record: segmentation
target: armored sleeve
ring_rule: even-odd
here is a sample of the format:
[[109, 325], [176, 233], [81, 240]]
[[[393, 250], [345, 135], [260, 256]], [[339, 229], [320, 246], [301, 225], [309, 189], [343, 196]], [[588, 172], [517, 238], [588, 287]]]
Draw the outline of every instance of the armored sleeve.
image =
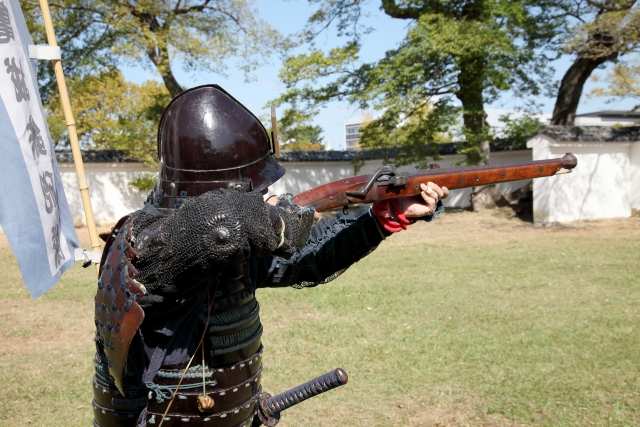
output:
[[184, 274], [198, 270], [215, 272], [252, 254], [256, 256], [272, 256], [276, 254], [285, 259], [305, 244], [313, 219], [313, 211], [284, 206], [271, 206], [263, 202], [261, 193], [248, 193], [230, 190], [217, 190], [189, 199], [179, 208], [160, 216], [149, 207], [132, 215], [137, 254], [135, 266], [138, 271], [136, 279], [146, 286], [155, 302], [159, 302], [163, 296], [173, 296], [191, 292], [190, 286], [198, 286], [193, 280], [179, 280]]
[[358, 214], [352, 213], [340, 214], [333, 218], [322, 219], [314, 225], [306, 244], [287, 259], [276, 257], [262, 258], [260, 267], [263, 273], [258, 278], [258, 287], [283, 287], [287, 286], [302, 287], [314, 286], [331, 281], [350, 266], [374, 250], [387, 235], [379, 226], [375, 218], [369, 211]]

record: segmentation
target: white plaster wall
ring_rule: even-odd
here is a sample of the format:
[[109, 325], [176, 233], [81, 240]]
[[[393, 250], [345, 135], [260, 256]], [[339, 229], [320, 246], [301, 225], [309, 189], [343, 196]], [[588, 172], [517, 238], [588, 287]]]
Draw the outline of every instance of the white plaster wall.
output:
[[[141, 207], [147, 195], [135, 188], [130, 183], [147, 170], [143, 164], [133, 163], [86, 163], [85, 167], [95, 219], [98, 225], [109, 225], [114, 223], [123, 216]], [[72, 164], [60, 164], [60, 170], [66, 196], [76, 225], [80, 225], [85, 223], [76, 174]]]
[[640, 143], [633, 143], [629, 150], [629, 160], [628, 183], [629, 186], [628, 191], [631, 209], [640, 209]]
[[629, 217], [631, 213], [631, 206], [629, 194], [630, 185], [628, 180], [630, 143], [592, 142], [585, 143], [569, 142], [558, 143], [543, 136], [538, 136], [527, 143], [532, 149], [534, 161], [563, 156], [567, 151], [575, 154], [578, 160], [577, 167], [569, 174], [556, 176], [534, 181], [533, 187], [534, 222], [542, 223], [569, 222], [579, 220], [585, 220]]
[[597, 116], [593, 117], [575, 117], [575, 126], [629, 126], [638, 125], [638, 120], [633, 118], [629, 118], [619, 117], [615, 118], [607, 117], [600, 117]]
[[285, 175], [278, 181], [270, 187], [270, 191], [276, 194], [282, 194], [287, 193], [296, 194], [309, 189], [318, 185], [326, 183], [354, 175], [354, 168], [352, 163], [347, 161], [340, 162], [285, 162], [281, 163], [286, 171]]
[[601, 126], [606, 125], [601, 117], [576, 117], [575, 120], [575, 125], [578, 126]]
[[[85, 167], [90, 188], [92, 204], [97, 225], [111, 225], [124, 215], [140, 208], [143, 204], [147, 194], [132, 187], [131, 182], [142, 174], [149, 172], [144, 165], [136, 163], [87, 163]], [[354, 175], [354, 165], [348, 161], [333, 162], [283, 162], [286, 172], [285, 176], [272, 186], [270, 190], [277, 194], [287, 193], [296, 194], [322, 184]], [[79, 225], [84, 223], [84, 219], [76, 176], [72, 165], [62, 164], [61, 169], [62, 179], [75, 223]], [[518, 151], [494, 153], [489, 163], [497, 165], [522, 162], [531, 160], [531, 153], [528, 149]], [[469, 207], [470, 189], [453, 191], [444, 204], [449, 207]], [[459, 166], [463, 161], [463, 156], [453, 155], [444, 157], [437, 162], [442, 168]], [[381, 160], [365, 161], [357, 173], [360, 174], [371, 174], [383, 165]], [[498, 188], [503, 192], [510, 192], [528, 184], [529, 181], [519, 181], [512, 183], [499, 184]], [[421, 172], [414, 166], [406, 166], [398, 169], [403, 172], [412, 173]]]

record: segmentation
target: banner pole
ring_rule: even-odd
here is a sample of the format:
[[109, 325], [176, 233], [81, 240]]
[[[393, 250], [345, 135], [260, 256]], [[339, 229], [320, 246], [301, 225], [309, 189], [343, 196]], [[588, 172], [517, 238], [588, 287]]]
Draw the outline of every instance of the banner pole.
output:
[[[90, 239], [92, 249], [100, 249], [101, 246], [95, 223], [89, 192], [89, 187], [86, 178], [83, 161], [80, 149], [75, 120], [73, 114], [62, 66], [61, 59], [54, 59], [53, 65], [68, 133], [80, 192]], [[57, 46], [57, 42], [49, 7], [47, 0], [39, 0], [41, 10], [45, 27], [48, 44], [52, 46]]]
[[275, 159], [280, 157], [280, 150], [278, 130], [278, 125], [276, 115], [276, 109], [275, 105], [271, 105], [271, 123], [272, 141]]

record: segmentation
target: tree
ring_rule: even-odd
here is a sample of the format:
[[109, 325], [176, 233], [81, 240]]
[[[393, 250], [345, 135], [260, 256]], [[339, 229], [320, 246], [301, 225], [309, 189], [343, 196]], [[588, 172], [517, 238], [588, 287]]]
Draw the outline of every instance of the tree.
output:
[[[171, 97], [183, 90], [172, 69], [179, 65], [188, 70], [206, 69], [222, 74], [230, 64], [230, 59], [239, 58], [239, 66], [248, 73], [281, 40], [276, 32], [257, 17], [250, 0], [130, 0], [126, 1], [104, 0], [56, 0], [51, 5], [57, 36], [62, 49], [64, 72], [70, 79], [70, 86], [80, 134], [86, 147], [119, 149], [135, 158], [151, 162], [155, 159], [157, 123], [163, 108]], [[65, 143], [65, 131], [51, 67], [41, 66], [39, 74], [45, 106], [51, 113], [49, 121], [54, 140]], [[129, 62], [146, 65], [159, 73], [163, 83], [147, 82], [141, 85], [129, 84], [117, 70], [119, 65]], [[43, 25], [37, 0], [23, 0], [22, 4], [29, 27], [37, 43], [45, 43]]]
[[527, 115], [521, 117], [513, 118], [509, 114], [503, 115], [498, 119], [504, 124], [502, 137], [494, 139], [494, 145], [507, 150], [517, 150], [526, 149], [526, 143], [543, 129], [544, 125], [538, 118]]
[[451, 137], [447, 131], [455, 123], [455, 115], [442, 110], [447, 106], [440, 106], [438, 110], [430, 105], [421, 105], [415, 112], [399, 121], [399, 115], [395, 114], [393, 110], [386, 110], [378, 120], [372, 120], [362, 129], [361, 140], [366, 141], [366, 147], [386, 149], [391, 148], [396, 148], [400, 150], [396, 160], [398, 165], [415, 164], [421, 167], [427, 167], [429, 158], [438, 159], [439, 155], [438, 144], [451, 142]]
[[[169, 94], [162, 83], [149, 81], [140, 85], [127, 82], [119, 71], [109, 71], [101, 74], [84, 77], [76, 77], [69, 80], [69, 88], [75, 102], [77, 127], [84, 145], [91, 147], [116, 149], [122, 151], [130, 157], [150, 163], [155, 162], [157, 126], [157, 122], [163, 108], [170, 100]], [[54, 140], [64, 142], [66, 127], [57, 94], [50, 102], [49, 127]]]
[[[108, 24], [100, 7], [100, 1], [76, 0], [59, 0], [50, 4], [58, 43], [61, 47], [63, 71], [67, 77], [80, 77], [92, 74], [96, 75], [113, 69], [116, 62], [112, 52], [112, 48], [123, 34]], [[29, 30], [35, 43], [47, 44], [47, 42], [38, 0], [24, 0], [20, 2], [23, 9]], [[47, 104], [49, 97], [56, 92], [56, 84], [52, 67], [42, 65], [38, 67], [42, 99]]]
[[[471, 0], [458, 2], [421, 0], [404, 1], [381, 0], [381, 8], [390, 18], [406, 20], [410, 23], [407, 34], [398, 47], [390, 51], [379, 61], [361, 64], [358, 59], [361, 32], [359, 21], [364, 0], [319, 0], [320, 6], [310, 19], [306, 34], [310, 41], [320, 31], [334, 25], [341, 36], [347, 37], [347, 43], [326, 53], [319, 49], [290, 57], [281, 71], [281, 76], [288, 89], [279, 102], [306, 102], [312, 107], [334, 99], [342, 99], [385, 112], [372, 126], [385, 133], [402, 124], [406, 137], [398, 140], [408, 144], [424, 144], [431, 136], [420, 120], [410, 120], [417, 114], [422, 114], [428, 105], [430, 124], [439, 130], [451, 122], [451, 114], [457, 111], [453, 106], [455, 100], [461, 104], [465, 141], [464, 151], [468, 164], [487, 162], [489, 154], [490, 129], [486, 121], [485, 105], [506, 90], [537, 94], [545, 74], [546, 57], [537, 54], [549, 39], [553, 26], [541, 1]], [[381, 133], [372, 131], [368, 135]]]
[[556, 6], [566, 18], [562, 27], [558, 30], [564, 34], [567, 41], [564, 47], [564, 51], [575, 56], [573, 63], [564, 74], [558, 92], [551, 121], [555, 125], [573, 125], [585, 82], [595, 69], [608, 62], [614, 61], [637, 48], [640, 43], [640, 11], [635, 7], [637, 0], [572, 0], [558, 2]]
[[[230, 58], [239, 58], [241, 68], [248, 73], [281, 41], [277, 33], [256, 16], [251, 0], [131, 0], [124, 1], [110, 0], [60, 0], [50, 4], [63, 50], [63, 58], [67, 73], [72, 76], [91, 74], [96, 71], [101, 72], [127, 61], [148, 66], [157, 71], [169, 93], [174, 96], [183, 90], [174, 73], [173, 69], [178, 63], [188, 71], [204, 69], [221, 74], [228, 68]], [[34, 35], [43, 35], [40, 14], [35, 11], [38, 2], [34, 0], [25, 0], [24, 5]]]
[[614, 66], [607, 79], [608, 87], [594, 89], [593, 94], [597, 96], [602, 96], [618, 98], [640, 98], [640, 65], [636, 64], [631, 64], [619, 63]]
[[278, 128], [282, 151], [321, 151], [325, 149], [322, 136], [322, 130], [320, 126], [309, 124], [312, 117], [311, 113], [304, 113], [294, 108], [288, 108], [278, 122]]

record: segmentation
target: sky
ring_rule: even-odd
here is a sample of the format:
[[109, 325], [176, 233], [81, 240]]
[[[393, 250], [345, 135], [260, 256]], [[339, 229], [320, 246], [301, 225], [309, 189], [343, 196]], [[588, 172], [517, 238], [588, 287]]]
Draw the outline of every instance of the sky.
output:
[[[186, 88], [204, 84], [215, 83], [221, 86], [244, 104], [259, 117], [268, 117], [268, 112], [265, 107], [268, 101], [278, 97], [286, 89], [277, 76], [281, 66], [281, 58], [274, 56], [266, 64], [260, 67], [249, 76], [249, 82], [241, 71], [229, 69], [226, 76], [205, 72], [185, 73], [177, 63], [172, 67], [180, 84]], [[406, 32], [407, 21], [391, 19], [379, 11], [377, 2], [368, 2], [366, 24], [374, 28], [373, 32], [365, 37], [360, 58], [364, 61], [371, 61], [381, 58], [385, 51], [396, 46]], [[286, 36], [300, 31], [313, 9], [306, 0], [255, 0], [260, 17]], [[319, 112], [313, 122], [322, 128], [326, 146], [330, 149], [345, 149], [345, 123], [357, 121], [362, 116], [362, 112], [345, 102], [333, 102]], [[635, 100], [614, 101], [588, 95], [594, 87], [594, 82], [587, 82], [579, 107], [578, 114], [604, 109], [630, 109], [636, 104]], [[487, 107], [488, 121], [493, 126], [499, 125], [498, 118], [504, 114], [512, 113], [517, 109], [524, 106], [525, 102], [512, 94], [508, 93]], [[128, 80], [138, 83], [151, 79], [160, 80], [156, 72], [150, 68], [127, 66], [122, 69]], [[545, 118], [550, 116], [554, 101], [554, 97], [539, 97], [534, 100], [541, 105], [541, 116]], [[332, 31], [326, 31], [318, 41], [318, 45], [330, 48], [339, 45], [339, 40]], [[560, 80], [571, 62], [571, 58], [564, 57], [554, 63], [556, 81]], [[603, 77], [607, 70], [597, 72]]]

